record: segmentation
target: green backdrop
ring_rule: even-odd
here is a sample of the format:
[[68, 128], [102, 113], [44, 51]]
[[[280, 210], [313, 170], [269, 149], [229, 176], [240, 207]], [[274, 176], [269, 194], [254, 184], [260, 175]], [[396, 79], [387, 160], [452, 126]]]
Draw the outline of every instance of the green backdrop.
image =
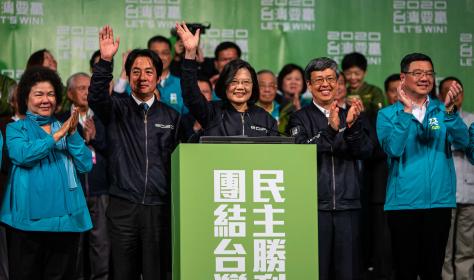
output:
[[[121, 38], [120, 52], [137, 47], [145, 47], [148, 38], [156, 34], [169, 35], [169, 29], [178, 19], [190, 22], [210, 22], [213, 28], [202, 38], [202, 45], [206, 54], [212, 57], [214, 47], [220, 42], [226, 40], [235, 41], [242, 47], [245, 59], [249, 60], [256, 69], [268, 68], [276, 72], [286, 63], [296, 63], [305, 66], [312, 57], [329, 56], [339, 60], [346, 53], [355, 50], [366, 54], [369, 59], [368, 81], [381, 87], [385, 78], [390, 74], [399, 71], [399, 63], [403, 55], [412, 52], [425, 52], [433, 58], [438, 80], [449, 75], [457, 76], [464, 82], [466, 95], [464, 109], [474, 112], [474, 100], [472, 90], [474, 86], [473, 49], [474, 19], [474, 0], [439, 1], [435, 0], [234, 0], [49, 0], [10, 1], [0, 0], [0, 72], [16, 79], [20, 77], [30, 53], [41, 48], [49, 48], [58, 60], [59, 71], [64, 80], [73, 72], [88, 71], [88, 57], [98, 47], [97, 33], [100, 26], [110, 24]], [[117, 56], [115, 75], [120, 69], [121, 57]]]

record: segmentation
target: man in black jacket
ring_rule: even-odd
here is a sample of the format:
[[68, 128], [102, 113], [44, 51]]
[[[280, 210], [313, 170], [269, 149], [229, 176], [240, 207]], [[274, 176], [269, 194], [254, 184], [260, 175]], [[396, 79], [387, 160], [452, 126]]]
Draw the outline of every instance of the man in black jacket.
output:
[[106, 126], [109, 151], [110, 203], [107, 210], [108, 224], [112, 248], [113, 272], [115, 279], [139, 279], [141, 273], [144, 280], [155, 279], [171, 279], [170, 196], [170, 168], [171, 154], [178, 143], [179, 114], [175, 110], [156, 100], [154, 92], [162, 71], [162, 62], [153, 51], [136, 49], [129, 54], [125, 66], [132, 92], [130, 97], [109, 96], [109, 83], [112, 79], [112, 60], [119, 47], [119, 40], [114, 41], [113, 32], [111, 26], [105, 26], [99, 33], [101, 59], [94, 67], [88, 99], [90, 106]]
[[60, 118], [65, 121], [69, 118], [74, 108], [77, 108], [79, 112], [79, 122], [77, 126], [77, 130], [83, 138], [92, 153], [93, 167], [91, 171], [85, 174], [81, 173], [77, 174], [81, 182], [93, 224], [93, 230], [81, 234], [79, 253], [79, 259], [77, 275], [78, 279], [109, 279], [109, 271], [110, 242], [107, 230], [106, 210], [109, 202], [106, 152], [107, 148], [105, 127], [99, 119], [89, 107], [87, 102], [88, 90], [90, 83], [90, 76], [85, 73], [75, 73], [68, 78], [67, 83], [67, 96], [72, 103], [71, 110], [67, 112]]
[[372, 143], [368, 136], [364, 123], [359, 116], [363, 108], [360, 100], [354, 100], [349, 110], [339, 108], [335, 99], [337, 88], [337, 63], [330, 58], [319, 58], [311, 60], [305, 70], [305, 78], [308, 88], [313, 96], [313, 104], [303, 108], [292, 115], [288, 127], [292, 136], [296, 137], [296, 143], [317, 145], [318, 203], [319, 262], [319, 269], [320, 279], [356, 279], [360, 278], [359, 255], [359, 232], [360, 182], [357, 160], [367, 158], [371, 154], [373, 147]]

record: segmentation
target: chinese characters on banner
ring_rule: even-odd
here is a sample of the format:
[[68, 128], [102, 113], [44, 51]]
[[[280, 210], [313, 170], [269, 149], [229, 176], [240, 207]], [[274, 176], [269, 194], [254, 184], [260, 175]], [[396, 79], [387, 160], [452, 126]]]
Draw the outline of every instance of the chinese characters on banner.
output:
[[469, 67], [473, 65], [473, 34], [471, 33], [461, 33], [460, 36], [460, 45], [459, 49], [460, 53], [460, 66], [467, 67]]
[[56, 42], [57, 58], [62, 60], [81, 59], [87, 59], [91, 56], [94, 51], [98, 49], [98, 39], [97, 35], [99, 31], [99, 27], [95, 26], [58, 26], [56, 29]]
[[139, 28], [160, 29], [158, 28], [169, 29], [174, 27], [176, 22], [181, 20], [181, 8], [180, 4], [181, 0], [125, 0], [125, 27], [134, 29]]
[[286, 32], [291, 31], [311, 31], [315, 30], [315, 0], [260, 0], [260, 30], [271, 30], [280, 29]]
[[[286, 280], [286, 241], [285, 224], [282, 216], [285, 212], [284, 204], [285, 200], [284, 193], [284, 174], [282, 170], [252, 170], [252, 188], [246, 189], [246, 170], [214, 170], [214, 201], [215, 205], [214, 212], [214, 235], [217, 244], [214, 250], [215, 262], [214, 280]], [[246, 201], [246, 193], [249, 189], [252, 197], [252, 209], [248, 209], [241, 207]], [[251, 237], [253, 248], [245, 248], [243, 241], [247, 237]], [[249, 259], [249, 254], [253, 250], [253, 259]], [[248, 228], [254, 228], [254, 232], [249, 232]], [[246, 267], [252, 268], [252, 272], [247, 271]], [[246, 227], [249, 223], [252, 227]]]
[[9, 24], [14, 25], [18, 24], [23, 25], [41, 25], [44, 23], [43, 14], [44, 16], [43, 2], [39, 1], [17, 1], [5, 0], [0, 2], [0, 24]]
[[447, 9], [447, 1], [431, 0], [393, 0], [393, 33], [447, 33], [448, 28]]
[[327, 31], [327, 55], [333, 59], [338, 63], [340, 63], [344, 55], [353, 52], [358, 52], [364, 54], [367, 59], [369, 65], [380, 65], [382, 62], [381, 39], [381, 32], [370, 32], [358, 31], [354, 32], [350, 31]]

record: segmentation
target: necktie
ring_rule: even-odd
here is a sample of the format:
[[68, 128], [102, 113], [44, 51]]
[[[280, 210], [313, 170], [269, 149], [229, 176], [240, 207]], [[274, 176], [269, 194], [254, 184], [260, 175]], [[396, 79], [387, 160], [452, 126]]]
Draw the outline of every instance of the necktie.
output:
[[146, 103], [141, 103], [139, 106], [141, 109], [142, 110], [146, 113], [148, 111], [149, 107], [150, 106]]

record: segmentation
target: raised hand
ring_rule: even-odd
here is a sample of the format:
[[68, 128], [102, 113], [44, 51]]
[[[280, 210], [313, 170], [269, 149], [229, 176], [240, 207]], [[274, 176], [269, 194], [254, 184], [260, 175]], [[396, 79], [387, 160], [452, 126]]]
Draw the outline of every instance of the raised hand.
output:
[[199, 46], [200, 30], [198, 29], [194, 35], [192, 33], [188, 28], [184, 22], [181, 23], [176, 23], [176, 28], [178, 35], [181, 39], [183, 43], [185, 50], [185, 58], [190, 59], [195, 59], [198, 46]]
[[114, 42], [114, 37], [112, 28], [108, 25], [105, 25], [99, 32], [99, 42], [100, 52], [101, 58], [107, 61], [112, 61], [114, 55], [115, 55], [118, 50], [119, 46], [120, 38], [117, 36], [116, 40]]
[[447, 111], [452, 111], [455, 104], [455, 102], [458, 96], [459, 96], [463, 89], [462, 88], [456, 81], [453, 81], [451, 84], [445, 99], [445, 106]]
[[339, 111], [339, 107], [337, 106], [337, 102], [335, 99], [331, 105], [329, 111], [330, 111], [328, 120], [330, 125], [334, 130], [338, 131], [339, 129], [340, 124]]
[[360, 99], [353, 98], [352, 103], [347, 115], [346, 119], [346, 123], [349, 128], [353, 125], [363, 110], [363, 105]]
[[412, 111], [412, 101], [405, 92], [403, 88], [404, 84], [404, 81], [402, 81], [398, 87], [397, 89], [398, 99], [404, 106], [404, 111], [408, 113], [411, 113]]
[[84, 124], [84, 137], [87, 143], [91, 142], [90, 141], [90, 140], [95, 139], [96, 133], [95, 123], [94, 122], [92, 118], [90, 118], [86, 120]]

